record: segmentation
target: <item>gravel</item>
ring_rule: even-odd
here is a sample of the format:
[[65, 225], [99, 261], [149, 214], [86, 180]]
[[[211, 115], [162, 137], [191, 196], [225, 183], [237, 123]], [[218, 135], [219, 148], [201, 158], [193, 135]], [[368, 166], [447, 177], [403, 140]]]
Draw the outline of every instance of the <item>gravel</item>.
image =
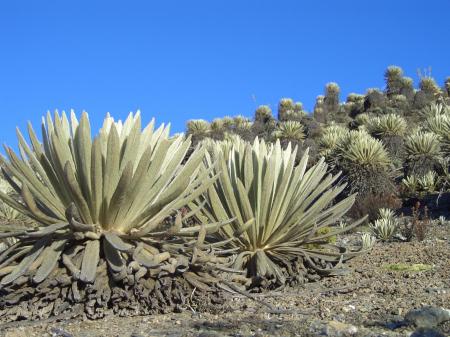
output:
[[[428, 239], [422, 242], [401, 242], [377, 243], [371, 253], [351, 260], [347, 264], [354, 272], [341, 276], [327, 278], [298, 287], [256, 295], [260, 299], [279, 309], [278, 313], [270, 313], [267, 308], [258, 303], [240, 295], [229, 295], [225, 305], [214, 313], [198, 313], [194, 307], [189, 311], [160, 315], [132, 317], [108, 317], [95, 321], [75, 319], [58, 322], [19, 322], [14, 326], [0, 328], [0, 336], [17, 337], [45, 336], [78, 337], [117, 336], [130, 337], [171, 336], [175, 337], [188, 336], [214, 337], [219, 336], [386, 336], [450, 336], [450, 322], [442, 309], [450, 309], [450, 226], [433, 225], [428, 234]], [[385, 269], [386, 264], [425, 264], [433, 266], [429, 271], [396, 271]], [[355, 234], [350, 234], [345, 240], [355, 240]]]

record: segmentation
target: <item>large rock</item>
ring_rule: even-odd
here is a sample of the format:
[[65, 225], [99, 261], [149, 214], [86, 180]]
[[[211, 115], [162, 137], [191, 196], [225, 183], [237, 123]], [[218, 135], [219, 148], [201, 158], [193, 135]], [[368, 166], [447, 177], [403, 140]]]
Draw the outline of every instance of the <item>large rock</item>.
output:
[[430, 328], [420, 328], [410, 335], [410, 337], [446, 337], [445, 335], [438, 331], [434, 329]]
[[405, 316], [405, 321], [406, 323], [415, 325], [416, 327], [431, 328], [435, 327], [440, 324], [450, 319], [450, 310], [445, 309], [436, 307], [422, 307], [424, 308], [414, 309], [409, 311]]

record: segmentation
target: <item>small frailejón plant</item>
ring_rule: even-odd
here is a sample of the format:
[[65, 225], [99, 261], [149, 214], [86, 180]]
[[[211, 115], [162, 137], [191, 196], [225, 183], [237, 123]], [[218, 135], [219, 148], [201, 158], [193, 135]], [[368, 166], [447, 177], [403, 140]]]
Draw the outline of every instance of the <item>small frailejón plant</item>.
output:
[[[223, 121], [218, 122], [214, 122], [212, 126], [210, 123], [205, 120], [201, 119], [194, 119], [190, 120], [186, 123], [186, 133], [191, 137], [193, 145], [197, 145], [201, 141], [211, 135], [211, 133], [214, 129], [217, 130], [219, 123], [222, 129], [224, 125]], [[213, 129], [210, 127], [213, 126]]]
[[303, 125], [298, 121], [286, 121], [278, 123], [275, 130], [272, 134], [272, 136], [275, 140], [278, 139], [284, 148], [290, 142], [293, 144], [298, 144], [299, 146], [306, 137], [305, 133], [305, 129]]
[[379, 217], [374, 223], [370, 225], [371, 231], [375, 237], [382, 241], [389, 241], [394, 235], [398, 229], [398, 220], [395, 214], [392, 210], [384, 208], [380, 208], [378, 213]]
[[[54, 119], [48, 114], [42, 125], [42, 145], [29, 124], [30, 147], [18, 130], [20, 157], [10, 148], [6, 148], [7, 158], [1, 157], [3, 174], [17, 193], [17, 198], [0, 191], [0, 197], [5, 203], [38, 222], [40, 226], [36, 229], [3, 231], [1, 237], [15, 237], [19, 241], [0, 254], [0, 286], [2, 309], [31, 297], [43, 298], [41, 302], [34, 300], [36, 307], [30, 306], [30, 317], [39, 314], [39, 305], [46, 307], [48, 316], [61, 309], [52, 303], [72, 303], [85, 301], [86, 311], [94, 317], [107, 307], [115, 311], [126, 310], [125, 301], [143, 302], [142, 311], [158, 310], [158, 305], [171, 306], [173, 296], [179, 296], [188, 284], [199, 289], [206, 287], [205, 283], [215, 281], [205, 274], [197, 275], [213, 260], [221, 259], [204, 249], [203, 241], [208, 232], [216, 230], [218, 224], [184, 227], [183, 223], [203, 206], [184, 212], [178, 211], [201, 195], [217, 177], [210, 173], [215, 169], [201, 170], [205, 149], [198, 146], [186, 162], [182, 165], [190, 145], [190, 137], [169, 137], [169, 127], [163, 125], [154, 130], [154, 120], [142, 131], [140, 113], [130, 115], [124, 124], [107, 117], [97, 136], [92, 140], [88, 116], [84, 112], [79, 122], [73, 112], [68, 119], [66, 115], [55, 113]], [[166, 292], [155, 297], [148, 294], [164, 287]], [[181, 276], [177, 289], [176, 275]], [[113, 286], [122, 283], [123, 288]], [[165, 304], [154, 299], [159, 297]]]
[[231, 223], [220, 228], [216, 234], [216, 240], [229, 241], [228, 249], [238, 255], [233, 265], [234, 269], [246, 272], [248, 279], [266, 279], [272, 285], [282, 284], [299, 276], [305, 266], [316, 273], [331, 274], [341, 272], [341, 262], [360, 253], [355, 251], [348, 251], [329, 244], [329, 238], [353, 228], [365, 220], [362, 219], [344, 228], [335, 227], [324, 234], [320, 234], [322, 229], [335, 223], [354, 203], [354, 194], [334, 204], [334, 199], [341, 193], [345, 186], [336, 184], [339, 175], [333, 176], [327, 173], [327, 165], [323, 159], [307, 170], [308, 153], [304, 154], [299, 164], [295, 167], [296, 149], [292, 149], [290, 143], [284, 151], [278, 141], [272, 145], [257, 139], [252, 144], [238, 140], [234, 142], [210, 143], [209, 152], [205, 160], [206, 169], [213, 169], [210, 175], [220, 174], [219, 179], [193, 204], [198, 205], [206, 203], [198, 215], [199, 221], [207, 223], [235, 219]]

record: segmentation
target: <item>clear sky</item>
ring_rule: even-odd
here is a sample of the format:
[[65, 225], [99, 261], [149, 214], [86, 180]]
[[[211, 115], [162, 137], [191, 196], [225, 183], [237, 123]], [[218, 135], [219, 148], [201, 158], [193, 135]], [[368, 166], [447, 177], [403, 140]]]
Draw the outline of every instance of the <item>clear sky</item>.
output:
[[450, 73], [450, 0], [312, 1], [219, 0], [191, 1], [17, 1], [0, 1], [0, 141], [15, 146], [15, 125], [24, 130], [29, 119], [38, 128], [41, 116], [48, 110], [87, 110], [96, 129], [107, 111], [122, 119], [130, 112], [140, 108], [146, 122], [154, 115], [158, 122], [172, 122], [174, 132], [183, 131], [187, 119], [217, 117], [240, 114], [251, 116], [257, 105], [268, 104], [276, 110], [278, 99], [288, 96], [302, 102], [309, 111], [327, 82], [334, 81], [341, 86], [343, 101], [349, 92], [363, 92], [370, 87], [384, 87], [383, 72], [391, 64], [399, 65], [417, 81], [416, 70], [431, 66], [433, 75], [440, 85]]

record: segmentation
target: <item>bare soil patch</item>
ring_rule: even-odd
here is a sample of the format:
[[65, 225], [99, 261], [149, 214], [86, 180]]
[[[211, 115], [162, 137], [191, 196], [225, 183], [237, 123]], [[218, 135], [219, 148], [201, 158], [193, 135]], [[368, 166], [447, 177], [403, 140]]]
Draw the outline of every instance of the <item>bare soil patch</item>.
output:
[[[80, 317], [69, 318], [58, 321], [17, 322], [10, 326], [2, 325], [0, 336], [62, 336], [67, 337], [136, 336], [266, 336], [409, 336], [416, 327], [402, 325], [404, 315], [411, 309], [429, 306], [450, 308], [450, 226], [433, 224], [428, 234], [428, 238], [422, 242], [403, 242], [377, 243], [372, 252], [349, 261], [348, 266], [354, 271], [346, 275], [328, 278], [301, 286], [255, 295], [260, 299], [279, 309], [279, 312], [269, 312], [268, 308], [241, 295], [227, 295], [226, 305], [218, 308], [217, 312], [202, 312], [197, 308], [193, 307], [181, 313], [132, 317], [111, 316], [98, 320], [87, 320]], [[423, 271], [395, 271], [387, 269], [387, 265], [400, 263], [409, 265], [416, 264], [431, 265], [431, 269]], [[435, 327], [445, 336], [450, 336], [450, 321]], [[342, 240], [353, 240], [354, 234], [339, 238]]]

